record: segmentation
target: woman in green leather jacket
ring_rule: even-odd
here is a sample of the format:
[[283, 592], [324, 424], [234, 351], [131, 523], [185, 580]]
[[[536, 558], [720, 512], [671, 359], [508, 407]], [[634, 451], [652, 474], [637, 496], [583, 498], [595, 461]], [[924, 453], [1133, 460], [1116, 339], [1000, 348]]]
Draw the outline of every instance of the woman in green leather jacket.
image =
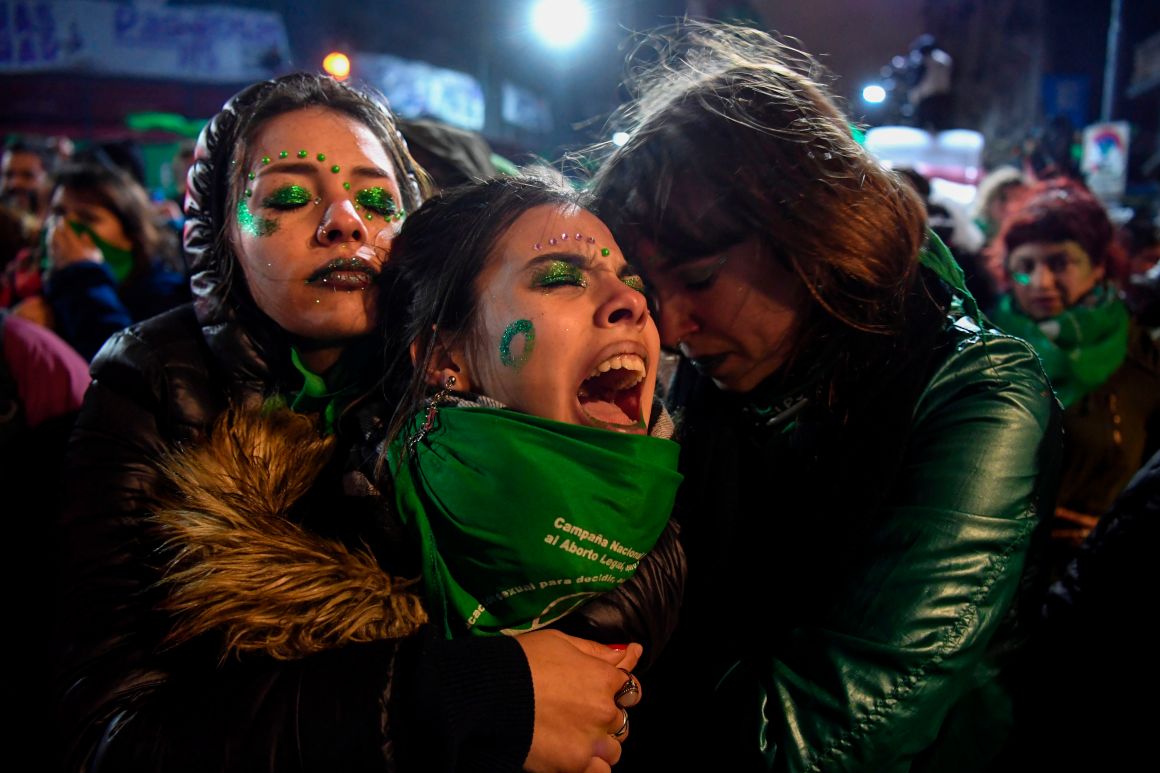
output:
[[846, 119], [810, 73], [814, 62], [758, 31], [688, 23], [646, 47], [654, 62], [637, 83], [637, 100], [624, 112], [630, 139], [603, 159], [594, 181], [598, 211], [646, 277], [664, 344], [681, 355], [667, 398], [683, 427], [681, 469], [686, 476], [676, 511], [689, 564], [686, 598], [677, 632], [650, 678], [650, 695], [637, 712], [621, 769], [804, 770], [966, 770], [987, 768], [1005, 743], [1011, 709], [1005, 682], [1022, 638], [1018, 612], [1033, 586], [1032, 544], [1054, 485], [1060, 440], [1057, 405], [1033, 350], [1023, 341], [986, 330], [947, 250], [925, 227], [922, 204], [854, 140]]

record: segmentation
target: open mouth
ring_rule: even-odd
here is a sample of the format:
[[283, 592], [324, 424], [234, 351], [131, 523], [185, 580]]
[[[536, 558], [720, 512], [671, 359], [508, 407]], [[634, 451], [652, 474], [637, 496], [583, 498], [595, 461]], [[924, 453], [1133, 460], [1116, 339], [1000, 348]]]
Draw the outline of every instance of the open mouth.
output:
[[641, 397], [647, 372], [645, 360], [637, 354], [624, 353], [612, 356], [595, 366], [590, 374], [581, 384], [577, 395], [582, 411], [592, 424], [606, 428], [619, 430], [644, 429], [645, 424], [641, 404]]

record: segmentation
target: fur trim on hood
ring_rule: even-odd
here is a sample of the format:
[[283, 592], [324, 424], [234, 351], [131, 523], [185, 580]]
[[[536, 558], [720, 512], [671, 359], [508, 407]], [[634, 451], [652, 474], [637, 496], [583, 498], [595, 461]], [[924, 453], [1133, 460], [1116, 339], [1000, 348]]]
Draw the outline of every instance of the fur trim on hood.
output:
[[313, 420], [283, 408], [266, 413], [251, 409], [234, 409], [219, 418], [209, 440], [201, 446], [170, 456], [161, 463], [162, 471], [177, 492], [155, 513], [169, 559], [163, 584], [169, 590], [165, 609], [176, 618], [165, 644], [172, 647], [211, 632], [223, 636], [224, 656], [255, 652], [288, 661], [348, 644], [406, 637], [428, 620], [413, 580], [394, 578], [385, 571], [367, 548], [356, 549], [303, 528], [286, 517], [292, 505], [305, 494], [333, 452], [333, 438], [320, 437]]

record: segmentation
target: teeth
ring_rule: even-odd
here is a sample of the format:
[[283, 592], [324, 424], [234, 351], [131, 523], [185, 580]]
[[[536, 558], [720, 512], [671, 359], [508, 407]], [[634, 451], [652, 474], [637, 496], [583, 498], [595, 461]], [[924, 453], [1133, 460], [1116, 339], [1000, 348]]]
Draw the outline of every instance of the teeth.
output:
[[602, 362], [595, 367], [590, 374], [589, 378], [595, 377], [610, 370], [621, 369], [629, 370], [638, 372], [640, 375], [637, 381], [642, 379], [646, 370], [644, 360], [640, 356], [633, 354], [618, 354]]
[[[646, 373], [644, 360], [639, 355], [631, 354], [618, 354], [596, 365], [589, 375], [589, 379], [597, 377], [604, 373], [615, 370], [625, 371], [620, 376], [620, 383], [612, 388], [619, 390], [628, 389], [638, 384], [644, 380]], [[582, 387], [580, 397], [587, 397], [587, 390]]]

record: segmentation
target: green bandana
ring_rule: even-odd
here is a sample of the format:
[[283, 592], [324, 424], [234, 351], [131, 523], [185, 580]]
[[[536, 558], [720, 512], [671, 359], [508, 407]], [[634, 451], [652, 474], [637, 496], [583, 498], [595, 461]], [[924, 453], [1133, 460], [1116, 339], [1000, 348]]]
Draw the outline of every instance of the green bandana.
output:
[[1127, 354], [1129, 318], [1128, 310], [1113, 291], [1101, 286], [1089, 293], [1085, 301], [1070, 308], [1054, 318], [1037, 322], [1020, 312], [1010, 295], [1004, 295], [992, 317], [996, 325], [1005, 332], [1025, 340], [1036, 350], [1057, 395], [1065, 407], [1069, 407], [1089, 392], [1103, 384], [1121, 365]]
[[667, 523], [682, 476], [676, 472], [679, 445], [669, 440], [561, 423], [505, 409], [441, 406], [430, 429], [399, 462], [408, 437], [414, 437], [427, 419], [425, 411], [417, 415], [390, 451], [398, 511], [405, 522], [417, 532], [423, 552], [423, 572], [432, 620], [440, 621], [448, 638], [468, 632], [478, 635], [511, 634], [547, 626], [593, 596], [612, 590], [632, 575], [641, 556], [652, 548]]
[[100, 251], [106, 265], [112, 273], [117, 284], [122, 284], [133, 270], [133, 259], [131, 250], [122, 249], [114, 246], [100, 238], [92, 229], [83, 224], [69, 220], [66, 221], [77, 235], [87, 234], [94, 244]]

